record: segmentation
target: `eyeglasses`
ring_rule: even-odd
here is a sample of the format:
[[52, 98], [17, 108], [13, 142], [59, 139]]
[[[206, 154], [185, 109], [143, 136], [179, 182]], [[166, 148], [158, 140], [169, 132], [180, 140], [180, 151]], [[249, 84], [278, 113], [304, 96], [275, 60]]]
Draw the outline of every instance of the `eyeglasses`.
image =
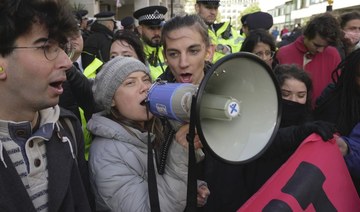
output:
[[42, 49], [44, 53], [45, 58], [50, 61], [55, 60], [58, 56], [60, 52], [60, 50], [62, 50], [67, 54], [70, 59], [74, 54], [75, 49], [72, 46], [70, 42], [64, 44], [60, 44], [57, 42], [53, 40], [48, 40], [41, 46], [21, 47], [11, 47], [11, 49]]
[[263, 51], [254, 53], [256, 55], [261, 58], [273, 58], [275, 54], [275, 52], [273, 51]]

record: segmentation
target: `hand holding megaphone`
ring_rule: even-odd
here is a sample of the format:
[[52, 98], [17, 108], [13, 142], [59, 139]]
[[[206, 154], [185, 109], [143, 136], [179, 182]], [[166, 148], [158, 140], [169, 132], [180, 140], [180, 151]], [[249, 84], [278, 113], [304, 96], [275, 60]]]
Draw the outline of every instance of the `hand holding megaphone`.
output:
[[[189, 124], [184, 124], [178, 129], [175, 135], [175, 138], [177, 142], [187, 149], [188, 149], [188, 144], [187, 137], [189, 130]], [[194, 149], [196, 150], [202, 148], [203, 146], [198, 135], [196, 132], [194, 139]]]

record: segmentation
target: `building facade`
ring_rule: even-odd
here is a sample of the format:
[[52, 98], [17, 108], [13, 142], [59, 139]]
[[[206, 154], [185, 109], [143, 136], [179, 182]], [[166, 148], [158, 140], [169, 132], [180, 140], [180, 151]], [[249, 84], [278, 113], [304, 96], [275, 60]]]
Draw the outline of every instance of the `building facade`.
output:
[[[360, 2], [353, 0], [272, 0], [221, 0], [219, 10], [219, 21], [231, 21], [232, 25], [236, 27], [242, 26], [241, 25], [239, 17], [246, 8], [253, 4], [258, 4], [262, 11], [268, 12], [273, 16], [274, 22], [274, 26], [276, 26], [280, 29], [286, 26], [287, 28], [292, 29], [295, 25], [299, 24], [303, 26], [309, 19], [313, 15], [325, 12], [327, 10], [331, 9], [335, 13], [341, 14], [342, 12], [354, 10], [360, 10]], [[186, 13], [190, 14], [195, 12], [194, 6], [196, 0], [70, 0], [75, 8], [86, 9], [89, 11], [89, 16], [91, 17], [100, 11], [112, 11], [116, 12], [116, 19], [119, 20], [126, 16], [132, 16], [133, 11], [151, 5], [160, 5], [168, 7], [167, 19], [175, 15], [182, 15]], [[333, 4], [329, 7], [329, 2]]]
[[[323, 0], [289, 0], [271, 1], [271, 4], [268, 4], [269, 1], [265, 0], [260, 0], [260, 6], [262, 10], [269, 12], [273, 16], [274, 20], [274, 26], [276, 26], [280, 29], [286, 26], [287, 28], [291, 29], [295, 26], [300, 24], [302, 27], [309, 20], [311, 16], [325, 12], [331, 10], [336, 16], [344, 12], [354, 10], [360, 10], [360, 4], [358, 1], [350, 0], [337, 0], [333, 1]], [[329, 2], [333, 4], [329, 5]]]

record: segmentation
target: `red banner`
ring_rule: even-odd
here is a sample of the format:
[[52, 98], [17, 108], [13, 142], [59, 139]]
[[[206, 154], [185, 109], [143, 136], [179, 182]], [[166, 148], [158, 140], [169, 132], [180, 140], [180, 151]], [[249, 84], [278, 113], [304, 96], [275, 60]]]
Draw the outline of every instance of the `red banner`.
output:
[[344, 160], [334, 139], [324, 143], [319, 135], [312, 134], [302, 143], [296, 151], [282, 167], [264, 184], [262, 188], [245, 203], [237, 212], [276, 211], [324, 211], [329, 212], [336, 211], [343, 212], [360, 211], [360, 200], [352, 181]]

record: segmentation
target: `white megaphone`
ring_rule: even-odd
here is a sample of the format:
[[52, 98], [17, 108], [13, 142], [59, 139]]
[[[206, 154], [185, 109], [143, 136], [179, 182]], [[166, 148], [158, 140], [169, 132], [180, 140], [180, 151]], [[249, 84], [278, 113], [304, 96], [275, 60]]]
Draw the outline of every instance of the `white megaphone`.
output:
[[[280, 89], [272, 71], [268, 65], [258, 57], [250, 53], [244, 53], [242, 52], [229, 55], [221, 59], [216, 63], [212, 67], [207, 73], [199, 86], [187, 83], [177, 83], [157, 82], [150, 88], [147, 101], [151, 112], [156, 116], [163, 116], [184, 123], [189, 122], [191, 116], [195, 116], [197, 132], [204, 146], [216, 157], [225, 162], [233, 164], [245, 163], [258, 157], [263, 153], [270, 144], [278, 129], [280, 122], [281, 112], [280, 95]], [[191, 114], [191, 104], [194, 99], [196, 100], [196, 109], [195, 114]]]

